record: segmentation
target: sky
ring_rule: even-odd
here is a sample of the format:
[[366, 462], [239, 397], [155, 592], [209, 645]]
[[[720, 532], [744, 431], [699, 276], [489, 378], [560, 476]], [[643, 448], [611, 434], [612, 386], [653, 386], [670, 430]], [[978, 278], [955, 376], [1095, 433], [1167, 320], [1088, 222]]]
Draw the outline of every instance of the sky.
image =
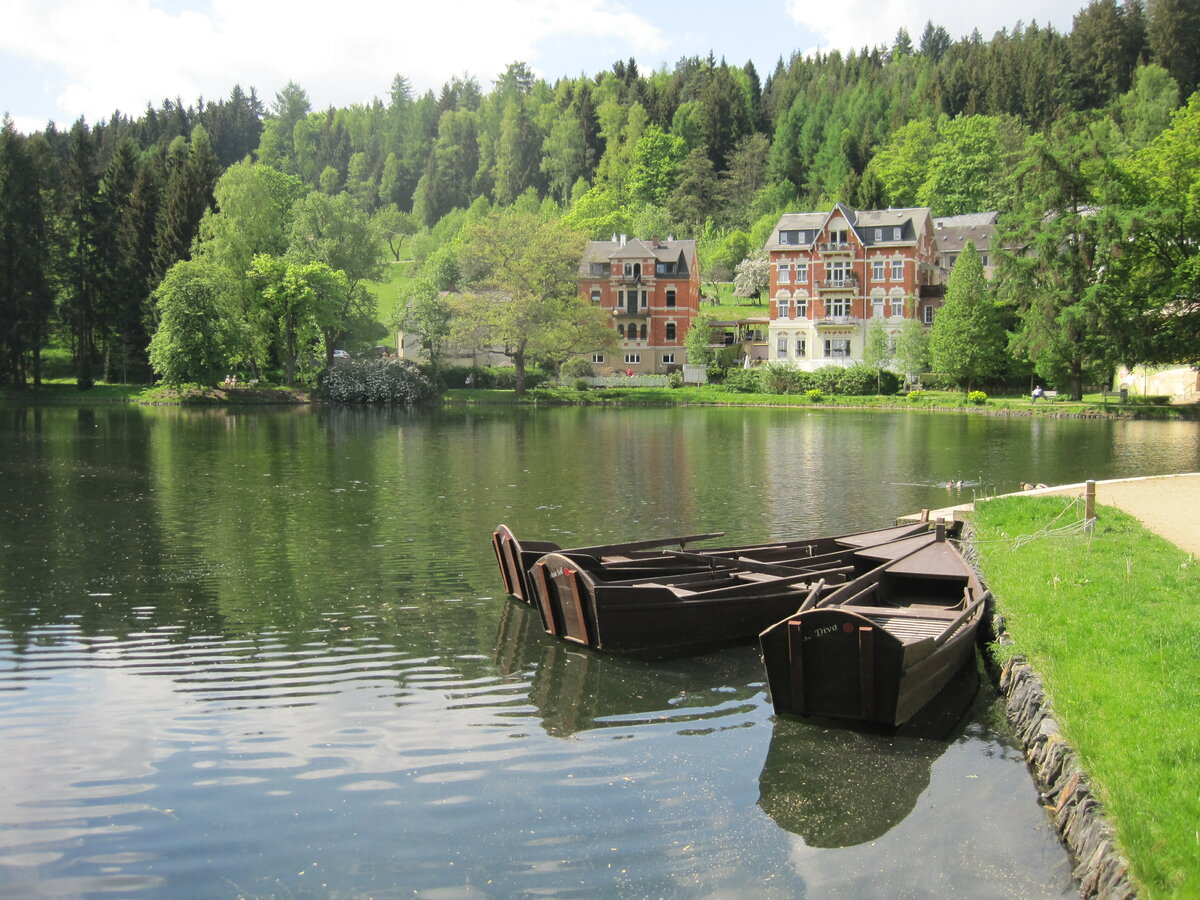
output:
[[473, 75], [485, 91], [510, 62], [523, 61], [546, 80], [594, 74], [632, 56], [643, 71], [672, 66], [682, 57], [713, 55], [739, 65], [752, 60], [763, 78], [794, 53], [890, 44], [901, 26], [918, 42], [926, 21], [945, 27], [955, 40], [977, 28], [986, 39], [1002, 28], [1035, 21], [1066, 32], [1085, 0], [987, 0], [983, 4], [951, 0], [656, 0], [636, 4], [605, 0], [449, 0], [438, 2], [343, 0], [333, 4], [311, 0], [4, 0], [0, 5], [0, 114], [8, 113], [22, 132], [41, 130], [50, 119], [65, 129], [81, 115], [94, 124], [118, 110], [134, 116], [166, 99], [226, 98], [235, 84], [254, 89], [267, 106], [290, 79], [306, 90], [315, 110], [386, 98], [395, 74], [406, 76], [418, 94], [438, 90], [451, 76]]

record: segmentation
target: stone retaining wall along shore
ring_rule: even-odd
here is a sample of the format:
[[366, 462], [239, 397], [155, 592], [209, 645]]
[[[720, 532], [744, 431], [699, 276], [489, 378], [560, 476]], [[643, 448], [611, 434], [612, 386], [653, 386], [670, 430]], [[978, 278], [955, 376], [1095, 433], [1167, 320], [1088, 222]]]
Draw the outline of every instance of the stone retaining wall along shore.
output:
[[[1074, 863], [1073, 875], [1078, 880], [1082, 897], [1123, 900], [1137, 896], [1129, 871], [1128, 861], [1117, 851], [1113, 828], [1106, 819], [1076, 752], [1063, 737], [1040, 678], [1023, 657], [1016, 656], [999, 665], [985, 647], [983, 660], [1004, 699], [1006, 716], [1021, 743], [1031, 773], [1039, 790], [1041, 803], [1047, 810]], [[1013, 643], [1002, 616], [996, 612], [993, 598], [989, 600], [981, 634], [981, 641], [1003, 645]], [[971, 551], [969, 525], [964, 531], [964, 551]]]

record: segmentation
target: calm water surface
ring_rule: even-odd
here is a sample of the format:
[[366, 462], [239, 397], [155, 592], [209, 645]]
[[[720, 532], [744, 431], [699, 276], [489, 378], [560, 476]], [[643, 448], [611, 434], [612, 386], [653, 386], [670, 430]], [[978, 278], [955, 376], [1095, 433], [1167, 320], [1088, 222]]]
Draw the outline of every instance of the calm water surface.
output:
[[1063, 482], [1200, 469], [1196, 425], [782, 410], [490, 410], [425, 413], [332, 410], [186, 411], [110, 407], [0, 410], [0, 896], [272, 897], [583, 897], [1072, 896], [1068, 868], [987, 686], [948, 701], [944, 717], [894, 736], [772, 716], [757, 651], [751, 646], [662, 661], [592, 655], [546, 638], [529, 610], [503, 598], [488, 538], [494, 524], [571, 544], [722, 529], [735, 542], [881, 526], [901, 514], [1035, 481]]

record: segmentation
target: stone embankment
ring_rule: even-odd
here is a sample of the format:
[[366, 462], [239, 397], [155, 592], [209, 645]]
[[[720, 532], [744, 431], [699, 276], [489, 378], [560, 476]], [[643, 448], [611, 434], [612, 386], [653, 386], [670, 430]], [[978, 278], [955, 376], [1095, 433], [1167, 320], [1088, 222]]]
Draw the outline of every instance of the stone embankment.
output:
[[[1040, 797], [1074, 863], [1073, 875], [1079, 883], [1082, 896], [1118, 900], [1137, 897], [1127, 861], [1117, 850], [1114, 832], [1075, 751], [1063, 737], [1039, 676], [1023, 658], [1016, 656], [999, 665], [985, 652], [985, 661], [1004, 699], [1006, 716], [1021, 743], [1030, 770], [1040, 793]], [[1013, 643], [1002, 618], [994, 609], [994, 601], [989, 600], [983, 640], [1003, 645]]]

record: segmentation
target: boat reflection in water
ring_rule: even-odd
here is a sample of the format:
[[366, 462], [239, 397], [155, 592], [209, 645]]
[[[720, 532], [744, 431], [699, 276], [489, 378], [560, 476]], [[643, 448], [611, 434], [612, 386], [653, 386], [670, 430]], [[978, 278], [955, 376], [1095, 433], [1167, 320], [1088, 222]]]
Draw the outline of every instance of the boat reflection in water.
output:
[[915, 718], [896, 730], [865, 724], [850, 724], [843, 720], [776, 718], [771, 742], [759, 780], [759, 807], [782, 828], [801, 837], [807, 846], [815, 848], [846, 848], [877, 839], [902, 822], [912, 812], [920, 795], [929, 787], [933, 764], [962, 732], [980, 684], [974, 656]]
[[760, 657], [753, 647], [736, 647], [701, 655], [669, 656], [604, 655], [558, 640], [544, 632], [538, 612], [528, 605], [509, 599], [502, 605], [494, 659], [502, 676], [529, 678], [529, 699], [548, 734], [564, 738], [589, 729], [656, 723], [680, 724], [700, 732], [722, 728], [721, 720], [736, 717], [740, 720], [760, 706], [763, 676]]

